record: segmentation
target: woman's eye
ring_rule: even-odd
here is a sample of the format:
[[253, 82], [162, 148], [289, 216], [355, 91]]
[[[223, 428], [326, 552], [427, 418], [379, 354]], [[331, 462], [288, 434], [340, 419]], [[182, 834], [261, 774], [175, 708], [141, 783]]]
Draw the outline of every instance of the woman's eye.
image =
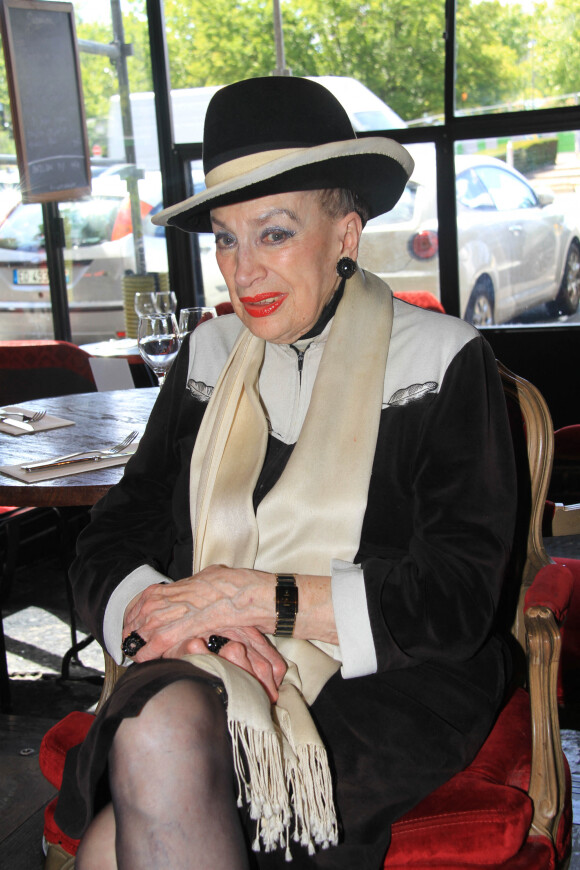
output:
[[294, 233], [288, 230], [282, 229], [276, 228], [278, 229], [271, 229], [265, 232], [263, 238], [267, 243], [278, 244], [292, 237]]
[[235, 238], [229, 234], [221, 233], [220, 234], [216, 234], [215, 239], [216, 247], [223, 249], [231, 248], [235, 243]]

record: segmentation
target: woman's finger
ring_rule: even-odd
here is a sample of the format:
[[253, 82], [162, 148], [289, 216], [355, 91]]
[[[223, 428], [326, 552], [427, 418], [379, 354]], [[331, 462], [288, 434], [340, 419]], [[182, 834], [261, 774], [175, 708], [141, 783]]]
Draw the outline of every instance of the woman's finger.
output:
[[283, 679], [287, 669], [287, 665], [284, 659], [268, 638], [255, 628], [250, 627], [242, 629], [238, 629], [240, 638], [251, 647], [261, 654], [270, 663], [276, 685], [279, 686]]
[[160, 657], [164, 658], [181, 658], [186, 655], [201, 654], [210, 654], [204, 639], [200, 638], [191, 638], [180, 641], [172, 647], [168, 648], [165, 653]]
[[266, 659], [250, 647], [246, 647], [242, 642], [236, 641], [231, 641], [221, 649], [219, 655], [253, 675], [258, 680], [265, 690], [273, 704], [278, 699], [278, 690], [274, 679], [271, 665]]

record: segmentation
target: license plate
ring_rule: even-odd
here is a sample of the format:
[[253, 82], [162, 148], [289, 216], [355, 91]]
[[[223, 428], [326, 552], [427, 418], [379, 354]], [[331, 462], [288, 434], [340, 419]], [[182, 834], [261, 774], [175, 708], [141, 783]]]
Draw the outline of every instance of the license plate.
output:
[[[49, 277], [47, 268], [13, 269], [13, 283], [17, 285], [49, 286]], [[70, 273], [67, 268], [65, 271], [65, 277], [67, 284], [70, 279]]]

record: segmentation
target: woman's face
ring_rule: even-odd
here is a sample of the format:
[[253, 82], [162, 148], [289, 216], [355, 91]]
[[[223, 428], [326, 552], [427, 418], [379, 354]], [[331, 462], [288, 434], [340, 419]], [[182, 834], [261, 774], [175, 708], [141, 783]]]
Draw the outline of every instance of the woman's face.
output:
[[215, 209], [211, 213], [212, 225], [216, 238], [217, 262], [226, 282], [235, 312], [252, 333], [273, 343], [291, 343], [310, 330], [339, 284], [336, 265], [341, 256], [356, 258], [361, 227], [360, 217], [354, 212], [339, 218], [332, 218], [322, 209], [316, 191], [277, 194]]

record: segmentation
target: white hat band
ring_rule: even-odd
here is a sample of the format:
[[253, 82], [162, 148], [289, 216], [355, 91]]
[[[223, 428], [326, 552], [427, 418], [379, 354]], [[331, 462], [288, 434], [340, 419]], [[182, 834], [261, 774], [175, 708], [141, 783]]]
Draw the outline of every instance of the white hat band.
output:
[[206, 174], [205, 180], [207, 188], [232, 180], [278, 159], [307, 151], [309, 148], [287, 148], [264, 151], [234, 159], [221, 164]]

